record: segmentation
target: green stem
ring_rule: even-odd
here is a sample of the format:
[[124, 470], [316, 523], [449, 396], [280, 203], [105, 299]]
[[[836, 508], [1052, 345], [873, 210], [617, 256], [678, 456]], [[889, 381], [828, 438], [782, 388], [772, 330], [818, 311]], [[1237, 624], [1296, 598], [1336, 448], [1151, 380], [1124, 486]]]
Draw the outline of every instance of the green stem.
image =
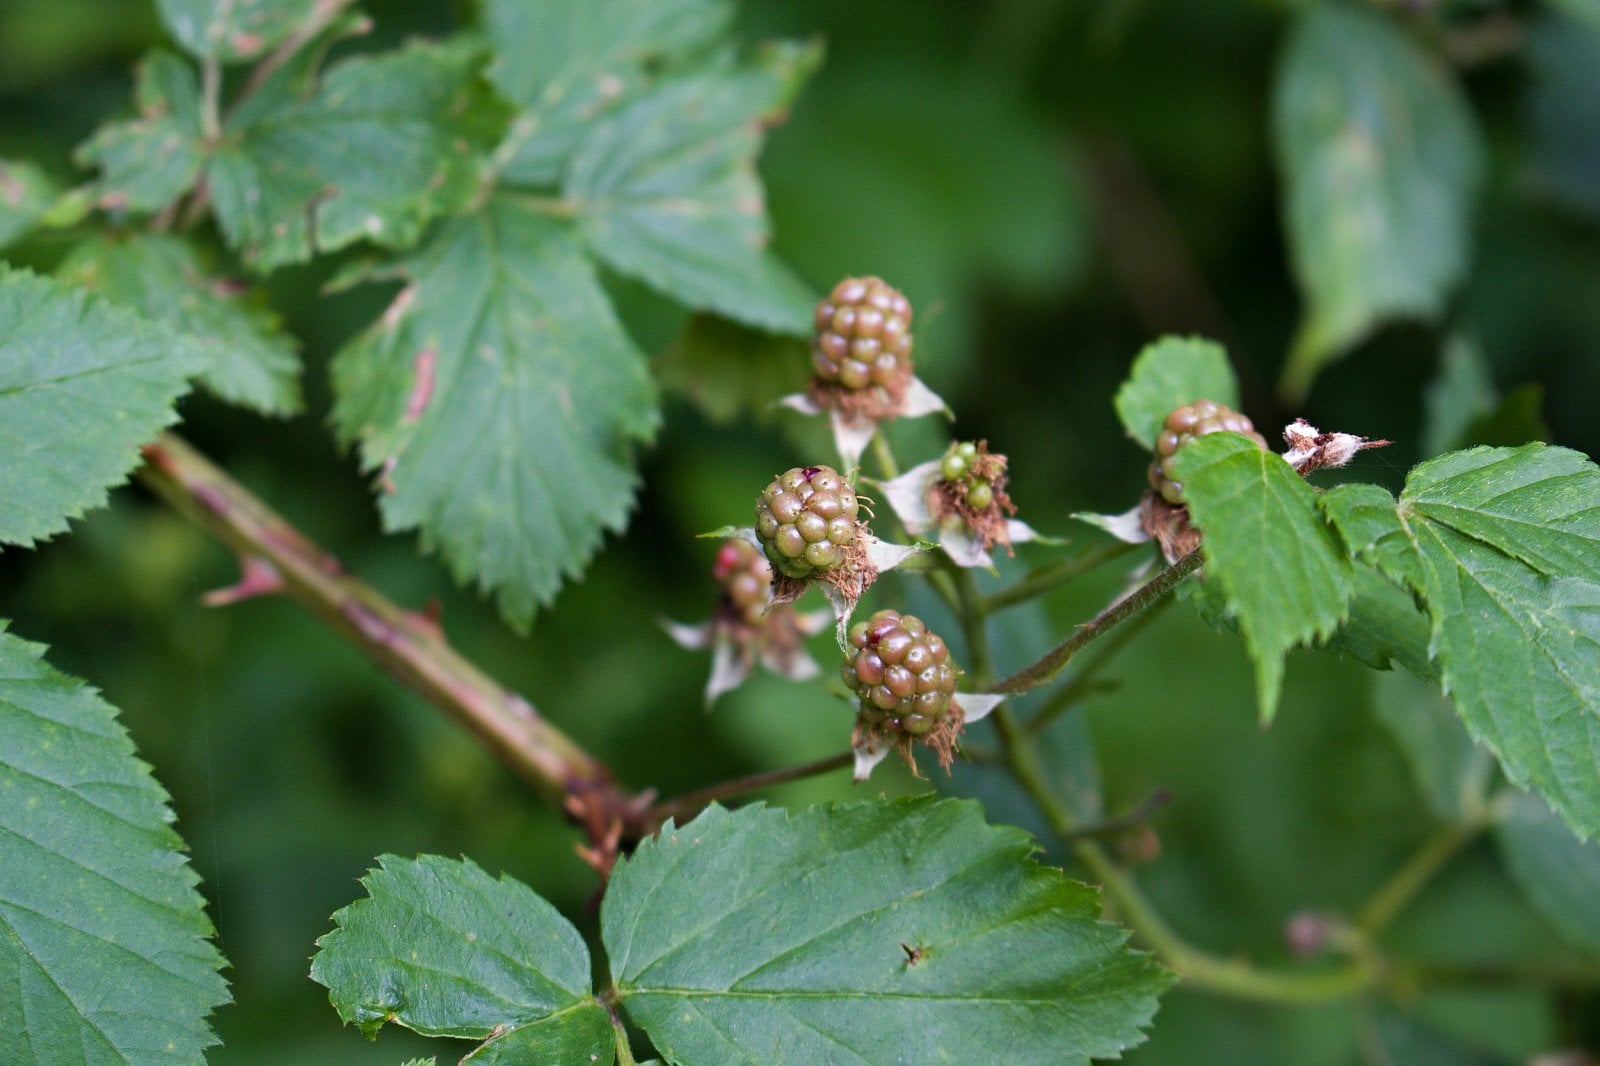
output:
[[1356, 928], [1369, 940], [1381, 933], [1451, 859], [1480, 834], [1483, 828], [1482, 824], [1451, 824], [1443, 827], [1401, 866], [1369, 899], [1357, 915]]
[[1112, 540], [1077, 555], [1062, 559], [1031, 571], [1015, 583], [984, 598], [981, 602], [985, 614], [992, 614], [1004, 608], [1027, 601], [1044, 594], [1140, 547], [1118, 540]]
[[875, 460], [878, 464], [882, 479], [887, 481], [898, 477], [900, 472], [898, 464], [881, 426], [874, 431], [870, 444]]
[[955, 605], [967, 647], [969, 671], [972, 685], [979, 691], [987, 691], [993, 675], [992, 658], [987, 633], [986, 618], [972, 573], [969, 569], [961, 568], [953, 579], [957, 593]]
[[723, 800], [784, 783], [830, 772], [851, 766], [854, 759], [854, 752], [847, 751], [802, 764], [753, 774], [713, 784], [653, 806], [646, 816], [647, 820], [658, 826], [669, 818], [681, 818], [695, 814], [712, 802]]
[[1196, 549], [1162, 571], [1138, 589], [1124, 597], [1081, 626], [1069, 637], [1031, 665], [1022, 669], [994, 686], [994, 691], [1017, 693], [1028, 691], [1051, 680], [1080, 651], [1118, 625], [1151, 607], [1174, 590], [1180, 582], [1202, 564], [1202, 551]]

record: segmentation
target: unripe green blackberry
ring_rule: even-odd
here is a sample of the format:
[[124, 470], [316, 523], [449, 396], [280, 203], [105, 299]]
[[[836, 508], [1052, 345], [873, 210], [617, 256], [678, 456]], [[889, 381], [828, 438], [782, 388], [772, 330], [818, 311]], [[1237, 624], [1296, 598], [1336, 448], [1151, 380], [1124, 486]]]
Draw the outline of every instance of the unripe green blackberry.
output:
[[781, 574], [798, 579], [835, 568], [846, 559], [846, 550], [857, 540], [859, 502], [853, 487], [833, 468], [826, 465], [793, 468], [766, 486], [756, 506], [756, 531], [768, 560]]
[[1150, 485], [1171, 505], [1183, 505], [1182, 484], [1173, 477], [1173, 457], [1183, 445], [1198, 436], [1221, 431], [1232, 431], [1250, 438], [1263, 450], [1267, 449], [1266, 441], [1255, 429], [1248, 418], [1225, 405], [1209, 400], [1199, 400], [1175, 409], [1168, 415], [1156, 441], [1154, 458], [1148, 473]]
[[884, 609], [850, 628], [849, 639], [856, 649], [840, 672], [844, 681], [859, 696], [861, 721], [870, 729], [902, 733], [916, 738], [932, 733], [949, 712], [959, 670], [951, 663], [945, 642], [926, 628], [919, 618]]
[[876, 385], [897, 393], [904, 388], [910, 376], [912, 339], [910, 328], [913, 309], [901, 293], [877, 277], [847, 278], [836, 285], [830, 294], [817, 304], [814, 315], [813, 364], [818, 380], [853, 392]]
[[713, 576], [720, 586], [722, 599], [730, 612], [748, 625], [759, 625], [767, 608], [773, 577], [773, 569], [763, 554], [747, 541], [731, 537], [720, 546], [713, 568]]

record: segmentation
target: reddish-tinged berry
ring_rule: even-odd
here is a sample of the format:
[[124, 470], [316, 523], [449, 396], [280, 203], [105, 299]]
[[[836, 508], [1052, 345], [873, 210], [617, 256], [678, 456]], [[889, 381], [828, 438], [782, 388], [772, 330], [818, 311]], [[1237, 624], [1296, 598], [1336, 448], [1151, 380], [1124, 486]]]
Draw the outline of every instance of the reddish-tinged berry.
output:
[[831, 570], [845, 561], [849, 547], [857, 541], [859, 502], [853, 487], [831, 466], [813, 466], [793, 468], [768, 485], [756, 506], [756, 531], [766, 556], [774, 568], [787, 577], [800, 579]]
[[901, 293], [877, 277], [845, 278], [817, 305], [814, 313], [813, 366], [819, 383], [854, 394], [877, 386], [896, 399], [902, 395], [911, 377], [911, 304]]
[[773, 577], [773, 569], [763, 554], [747, 541], [734, 538], [725, 541], [719, 549], [713, 568], [713, 576], [720, 586], [722, 599], [730, 614], [749, 625], [758, 625], [767, 608]]
[[1221, 431], [1232, 431], [1250, 438], [1264, 451], [1268, 445], [1247, 417], [1222, 404], [1207, 400], [1199, 400], [1176, 409], [1168, 415], [1156, 442], [1154, 458], [1149, 470], [1149, 484], [1169, 503], [1177, 507], [1183, 505], [1182, 484], [1173, 477], [1173, 457], [1182, 446], [1198, 436]]
[[959, 671], [951, 661], [945, 643], [916, 617], [884, 609], [850, 628], [850, 641], [856, 650], [841, 671], [844, 682], [859, 696], [861, 722], [870, 731], [895, 733], [921, 738], [933, 732], [948, 714]]

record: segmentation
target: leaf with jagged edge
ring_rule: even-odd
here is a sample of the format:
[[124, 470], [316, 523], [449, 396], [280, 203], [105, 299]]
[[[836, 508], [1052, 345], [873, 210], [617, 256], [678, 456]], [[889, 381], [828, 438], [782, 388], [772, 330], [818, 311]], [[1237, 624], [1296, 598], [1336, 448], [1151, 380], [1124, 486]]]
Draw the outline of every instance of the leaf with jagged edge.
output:
[[395, 1023], [425, 1035], [487, 1041], [465, 1059], [474, 1063], [611, 1063], [615, 1041], [607, 1009], [592, 995], [590, 954], [580, 933], [564, 916], [527, 886], [502, 874], [497, 880], [472, 863], [428, 855], [412, 860], [385, 854], [362, 881], [369, 894], [334, 914], [335, 929], [319, 939], [310, 977], [326, 987], [341, 1018], [373, 1038], [384, 1024]]
[[46, 173], [30, 161], [0, 159], [0, 250], [24, 236], [35, 227], [50, 208], [57, 194], [57, 188]]
[[138, 118], [108, 123], [77, 149], [75, 157], [82, 166], [99, 168], [103, 173], [93, 188], [97, 202], [109, 211], [156, 212], [190, 189], [199, 177], [204, 160], [200, 115], [200, 90], [197, 73], [189, 62], [171, 53], [156, 50], [139, 62], [135, 93]]
[[1547, 918], [1570, 944], [1600, 957], [1600, 841], [1580, 841], [1539, 797], [1521, 792], [1511, 798], [1508, 811], [1495, 825], [1495, 836], [1506, 865], [1532, 905]]
[[281, 331], [277, 318], [260, 300], [252, 300], [234, 282], [211, 276], [194, 248], [183, 240], [163, 234], [142, 234], [124, 238], [98, 237], [77, 246], [57, 270], [58, 275], [166, 324], [195, 349], [194, 360], [203, 367], [198, 381], [221, 398], [265, 414], [288, 415], [300, 410], [299, 363], [293, 340]]
[[1403, 670], [1373, 674], [1373, 707], [1376, 717], [1385, 727], [1403, 752], [1419, 791], [1431, 812], [1442, 821], [1465, 825], [1482, 824], [1488, 786], [1497, 776], [1491, 753], [1474, 744], [1451, 703], [1434, 680], [1416, 677]]
[[714, 67], [696, 75], [663, 82], [586, 132], [566, 172], [562, 192], [574, 204], [583, 234], [602, 261], [692, 307], [708, 309], [773, 332], [808, 334], [814, 294], [766, 250], [769, 234], [763, 187], [754, 165], [761, 143], [760, 119], [782, 103], [794, 87], [793, 70], [810, 62], [804, 48], [770, 50], [762, 60], [733, 68]]
[[1308, 7], [1292, 34], [1279, 68], [1274, 96], [1274, 141], [1285, 188], [1285, 224], [1294, 271], [1308, 306], [1283, 379], [1286, 393], [1302, 396], [1323, 364], [1357, 343], [1376, 325], [1397, 317], [1435, 318], [1468, 264], [1469, 213], [1484, 153], [1468, 102], [1451, 72], [1421, 49], [1385, 14], [1352, 6], [1319, 4]]
[[582, 4], [563, 0], [485, 0], [484, 26], [494, 57], [487, 76], [504, 95], [522, 108], [495, 155], [498, 172], [505, 182], [536, 187], [555, 187], [583, 135], [595, 120], [620, 105], [647, 84], [646, 65], [658, 66], [707, 47], [721, 32], [733, 15], [731, 0], [588, 0]]
[[669, 824], [616, 866], [602, 904], [601, 927], [615, 993], [628, 1016], [670, 1063], [904, 1062], [1085, 1063], [1092, 1057], [1114, 1057], [1138, 1042], [1170, 977], [1150, 957], [1126, 948], [1127, 931], [1101, 921], [1098, 893], [1032, 861], [1033, 841], [1018, 828], [987, 826], [977, 803], [921, 797], [784, 811], [755, 805], [732, 812], [713, 806], [684, 826]]
[[398, 268], [410, 281], [378, 323], [339, 352], [334, 368], [336, 426], [345, 441], [360, 441], [363, 466], [379, 474], [380, 504], [387, 529], [420, 529], [425, 543], [440, 547], [457, 578], [496, 592], [503, 616], [525, 631], [537, 604], [551, 601], [564, 576], [576, 576], [597, 548], [603, 531], [620, 529], [633, 502], [633, 446], [652, 437], [659, 416], [645, 362], [618, 322], [571, 230], [511, 198], [495, 197], [477, 214], [450, 221]]
[[1215, 342], [1196, 337], [1166, 336], [1146, 345], [1135, 359], [1128, 376], [1114, 398], [1115, 409], [1129, 437], [1148, 449], [1153, 449], [1167, 415], [1179, 407], [1204, 398], [1235, 408], [1239, 405], [1237, 380], [1223, 348]]
[[182, 342], [164, 327], [74, 287], [0, 264], [0, 542], [27, 546], [67, 529], [67, 521], [105, 502], [107, 489], [122, 483], [139, 462], [139, 448], [176, 419], [174, 403], [188, 388], [188, 377], [198, 369]]
[[156, 0], [156, 5], [164, 24], [182, 46], [197, 58], [214, 58], [229, 63], [251, 60], [280, 44], [294, 32], [308, 24], [316, 8], [326, 5], [326, 0]]
[[307, 67], [288, 65], [267, 81], [230, 119], [207, 170], [215, 213], [224, 237], [253, 266], [263, 272], [365, 239], [392, 249], [414, 244], [428, 221], [459, 206], [473, 190], [481, 164], [475, 130], [463, 132], [461, 112], [470, 110], [478, 50], [467, 41], [442, 44], [414, 42], [392, 53], [354, 57], [333, 65], [316, 80], [315, 91], [306, 96]]
[[1254, 664], [1258, 702], [1263, 721], [1273, 718], [1281, 689], [1284, 655], [1292, 648], [1330, 637], [1346, 617], [1355, 584], [1347, 556], [1318, 512], [1315, 491], [1280, 457], [1239, 434], [1220, 432], [1197, 437], [1179, 449], [1174, 458], [1176, 478], [1182, 482], [1191, 520], [1203, 533], [1204, 580], [1219, 582], [1230, 615], [1236, 619]]
[[228, 996], [208, 919], [164, 792], [137, 756], [113, 709], [82, 682], [53, 670], [42, 658], [44, 648], [6, 633], [0, 622], [0, 975], [0, 1044], [9, 1050], [5, 1061], [48, 1064], [201, 1061], [203, 1049], [217, 1042], [206, 1019]]

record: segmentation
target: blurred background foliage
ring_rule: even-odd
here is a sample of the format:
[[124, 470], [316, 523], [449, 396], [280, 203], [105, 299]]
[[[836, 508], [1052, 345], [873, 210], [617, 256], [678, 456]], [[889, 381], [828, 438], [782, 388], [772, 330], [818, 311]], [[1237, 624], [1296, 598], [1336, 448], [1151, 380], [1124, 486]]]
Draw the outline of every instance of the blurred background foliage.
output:
[[[1246, 410], [1266, 432], [1292, 418], [1397, 441], [1359, 460], [1352, 475], [1396, 487], [1412, 462], [1468, 439], [1548, 439], [1596, 454], [1600, 438], [1600, 23], [1593, 4], [1425, 0], [1372, 5], [1456, 69], [1486, 146], [1464, 278], [1439, 322], [1385, 324], [1325, 369], [1302, 404], [1286, 406], [1275, 386], [1303, 313], [1283, 235], [1283, 194], [1271, 137], [1274, 75], [1300, 4], [1284, 2], [743, 0], [743, 35], [820, 37], [827, 59], [762, 157], [779, 253], [819, 292], [845, 273], [879, 273], [914, 300], [919, 372], [959, 413], [954, 431], [1012, 456], [1012, 495], [1036, 529], [1093, 542], [1071, 511], [1123, 511], [1142, 489], [1144, 459], [1117, 427], [1109, 399], [1139, 346], [1163, 331], [1199, 332], [1225, 342], [1243, 379]], [[219, 1013], [215, 1063], [397, 1062], [419, 1045], [390, 1030], [372, 1047], [345, 1030], [305, 972], [313, 941], [378, 852], [463, 854], [527, 881], [572, 916], [588, 916], [594, 876], [574, 855], [575, 833], [460, 732], [284, 601], [204, 609], [197, 595], [234, 579], [227, 553], [143, 494], [129, 489], [54, 544], [0, 555], [0, 615], [113, 700], [173, 799], [218, 926], [236, 1002]], [[834, 692], [759, 675], [705, 716], [700, 705], [707, 658], [676, 648], [655, 621], [706, 616], [713, 545], [696, 533], [748, 519], [753, 495], [774, 472], [827, 453], [820, 431], [765, 404], [804, 379], [804, 349], [680, 311], [618, 279], [617, 301], [669, 387], [664, 430], [642, 460], [643, 490], [630, 529], [518, 639], [409, 537], [380, 535], [368, 487], [328, 432], [327, 356], [383, 307], [382, 290], [320, 296], [335, 261], [275, 272], [266, 284], [306, 357], [308, 414], [280, 423], [189, 397], [184, 433], [356, 571], [403, 604], [439, 603], [452, 640], [637, 785], [675, 791], [840, 750], [852, 715]], [[1328, 653], [1294, 655], [1277, 723], [1258, 729], [1243, 650], [1178, 603], [1165, 610], [1102, 675], [1116, 685], [1058, 723], [1051, 737], [1060, 781], [1082, 811], [1124, 811], [1160, 787], [1171, 794], [1144, 838], [1144, 882], [1180, 933], [1219, 953], [1285, 963], [1284, 922], [1302, 909], [1351, 913], [1428, 834], [1433, 820], [1378, 712], [1427, 698]], [[1429, 993], [1408, 1004], [1269, 1008], [1174, 990], [1133, 1063], [1519, 1062], [1550, 1047], [1600, 1047], [1600, 1002], [1590, 993], [1509, 984]], [[162, 38], [149, 0], [3, 0], [0, 4], [0, 157], [37, 159], [62, 186], [81, 180], [70, 153], [104, 118], [127, 109], [134, 61]], [[1565, 948], [1520, 899], [1487, 846], [1461, 855], [1400, 919], [1389, 939], [1442, 966], [1560, 963]], [[996, 619], [1004, 667], [1026, 662], [1115, 594], [1124, 576], [1112, 571]], [[471, 22], [471, 3], [373, 0], [374, 48]], [[985, 799], [992, 820], [1038, 825], [1017, 795], [979, 765], [934, 784]], [[929, 420], [894, 428], [905, 464], [942, 449], [945, 429]], [[775, 799], [795, 804], [862, 794], [839, 775], [783, 788]], [[16, 260], [48, 270], [66, 245], [47, 231], [12, 251]], [[941, 619], [915, 588], [885, 579], [868, 604], [910, 603]], [[927, 788], [887, 764], [866, 791]], [[1011, 576], [1054, 555], [1030, 544], [1002, 569]]]

